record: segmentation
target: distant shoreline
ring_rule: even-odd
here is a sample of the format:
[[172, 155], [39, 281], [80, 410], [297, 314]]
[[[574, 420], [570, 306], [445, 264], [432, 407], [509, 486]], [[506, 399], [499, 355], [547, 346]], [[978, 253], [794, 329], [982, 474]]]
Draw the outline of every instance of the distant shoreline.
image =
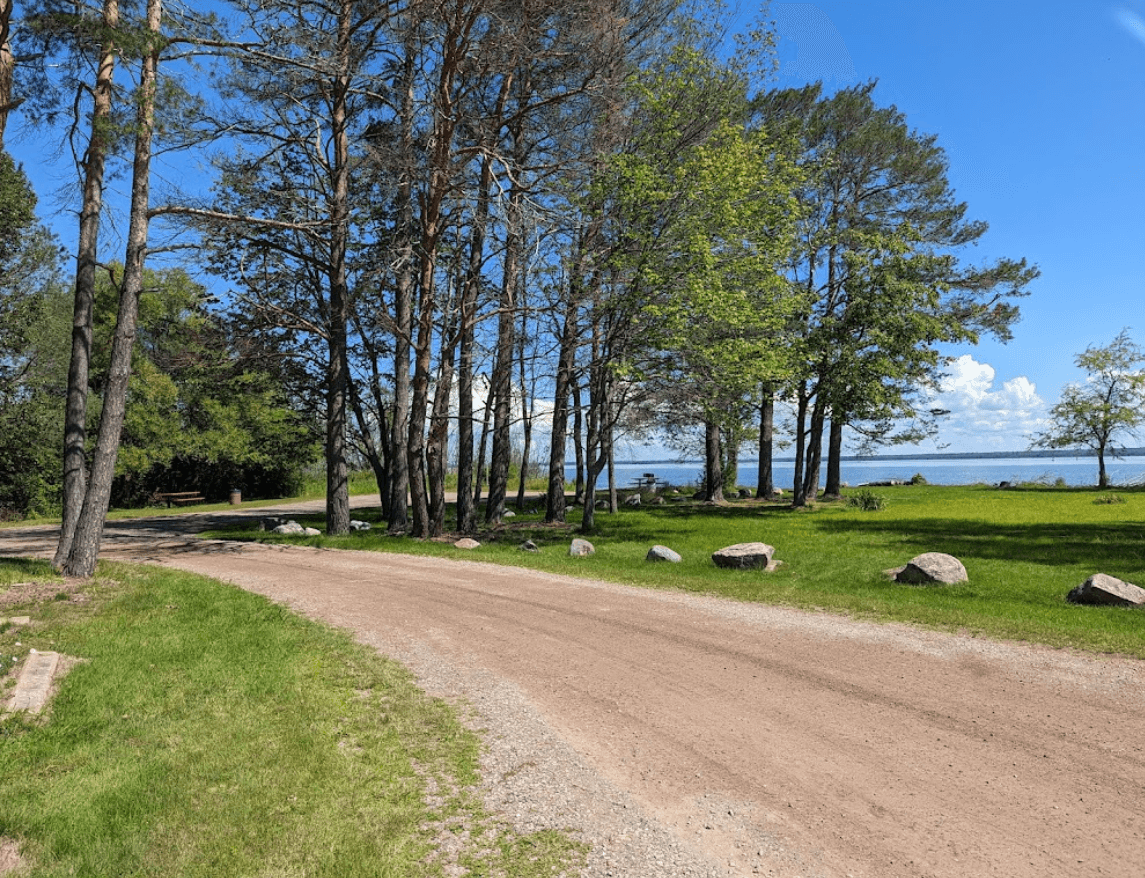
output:
[[[840, 457], [841, 461], [854, 462], [874, 462], [911, 460], [928, 461], [988, 460], [1011, 459], [1053, 459], [1068, 458], [1077, 459], [1098, 457], [1092, 449], [1062, 449], [1058, 450], [953, 453], [929, 452], [910, 454], [876, 455], [850, 455]], [[702, 462], [697, 459], [676, 460], [666, 459], [651, 460], [634, 460], [616, 461], [622, 465], [684, 464]], [[1120, 458], [1145, 456], [1145, 447], [1117, 448], [1116, 453], [1106, 451], [1107, 460], [1116, 460]], [[758, 463], [758, 457], [740, 458], [740, 463]], [[795, 457], [783, 457], [773, 459], [777, 462], [793, 462]]]

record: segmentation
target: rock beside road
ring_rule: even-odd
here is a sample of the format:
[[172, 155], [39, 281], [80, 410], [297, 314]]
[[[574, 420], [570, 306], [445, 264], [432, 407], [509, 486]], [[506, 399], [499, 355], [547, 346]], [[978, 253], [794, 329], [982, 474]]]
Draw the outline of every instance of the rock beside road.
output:
[[955, 584], [968, 581], [968, 575], [963, 563], [951, 555], [935, 552], [929, 552], [917, 556], [904, 566], [887, 572], [897, 582], [908, 584]]
[[712, 555], [712, 559], [716, 566], [725, 569], [757, 569], [772, 570], [779, 565], [773, 559], [776, 551], [774, 547], [762, 542], [750, 542], [729, 546], [719, 550]]
[[1145, 589], [1105, 574], [1099, 573], [1092, 576], [1069, 592], [1066, 599], [1071, 603], [1089, 605], [1138, 607], [1145, 607]]

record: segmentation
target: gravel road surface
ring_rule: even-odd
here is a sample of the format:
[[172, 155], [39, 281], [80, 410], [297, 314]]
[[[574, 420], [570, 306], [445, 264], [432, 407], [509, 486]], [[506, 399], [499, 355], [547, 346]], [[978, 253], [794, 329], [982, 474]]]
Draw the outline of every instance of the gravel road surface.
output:
[[[458, 560], [202, 541], [190, 535], [219, 521], [212, 515], [185, 515], [111, 524], [103, 557], [163, 564], [227, 580], [339, 627], [409, 666], [427, 691], [459, 701], [487, 738], [486, 791], [489, 805], [521, 828], [570, 829], [593, 846], [584, 876], [803, 876], [1072, 878], [1145, 875], [1145, 663], [862, 622], [841, 617], [582, 580]], [[50, 555], [54, 531], [29, 528], [0, 531], [0, 555]]]

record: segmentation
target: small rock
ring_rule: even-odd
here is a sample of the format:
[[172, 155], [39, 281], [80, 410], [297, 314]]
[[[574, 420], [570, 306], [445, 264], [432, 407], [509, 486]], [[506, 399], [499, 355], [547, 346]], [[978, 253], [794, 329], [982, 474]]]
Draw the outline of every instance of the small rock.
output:
[[302, 531], [303, 535], [312, 537], [315, 536], [321, 536], [322, 532], [320, 530], [310, 527], [305, 527]]
[[269, 531], [273, 532], [276, 528], [287, 523], [287, 520], [279, 517], [267, 517], [260, 520], [259, 529], [262, 531]]
[[752, 497], [752, 492], [745, 488], [741, 488], [743, 489], [739, 489], [738, 494], [739, 499], [748, 499]]
[[897, 582], [911, 584], [955, 584], [968, 581], [968, 575], [964, 566], [957, 558], [943, 553], [929, 552], [915, 557], [905, 566], [894, 571], [894, 578]]
[[516, 517], [516, 513], [512, 510], [503, 510], [502, 515], [501, 514], [502, 519], [508, 518], [512, 518]]
[[297, 535], [302, 534], [306, 531], [298, 522], [291, 520], [271, 528], [273, 533], [289, 535]]
[[598, 510], [603, 510], [608, 509], [608, 502], [604, 500], [597, 500], [594, 505], [594, 508]]
[[1145, 589], [1105, 574], [1098, 573], [1092, 576], [1069, 592], [1066, 600], [1074, 604], [1138, 607], [1145, 607]]
[[662, 506], [666, 504], [666, 499], [662, 496], [656, 496], [649, 501], [650, 505]]
[[772, 560], [775, 553], [775, 548], [762, 542], [752, 542], [728, 546], [712, 554], [712, 559], [717, 567], [728, 569], [774, 569]]
[[455, 548], [466, 550], [470, 550], [478, 548], [481, 544], [477, 541], [471, 538], [464, 538], [457, 541], [453, 544]]
[[537, 553], [541, 549], [531, 540], [525, 540], [518, 548], [522, 551]]
[[682, 559], [678, 553], [667, 547], [660, 545], [654, 545], [648, 552], [646, 556], [646, 561], [656, 561], [676, 563], [680, 563]]
[[595, 548], [592, 543], [583, 539], [577, 538], [572, 540], [569, 552], [570, 556], [577, 557], [585, 557], [595, 553]]
[[637, 506], [641, 505], [641, 494], [633, 494], [625, 499], [624, 504], [630, 506]]
[[371, 523], [352, 519], [350, 522], [350, 528], [354, 531], [369, 531], [372, 527]]

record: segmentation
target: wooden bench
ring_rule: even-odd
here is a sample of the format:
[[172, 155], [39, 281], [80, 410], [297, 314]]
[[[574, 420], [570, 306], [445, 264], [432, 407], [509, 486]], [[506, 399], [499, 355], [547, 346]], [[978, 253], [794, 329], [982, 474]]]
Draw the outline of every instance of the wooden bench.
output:
[[188, 492], [156, 492], [155, 499], [166, 502], [167, 508], [171, 508], [173, 505], [178, 506], [191, 505], [206, 502], [206, 498], [197, 491], [192, 491]]

